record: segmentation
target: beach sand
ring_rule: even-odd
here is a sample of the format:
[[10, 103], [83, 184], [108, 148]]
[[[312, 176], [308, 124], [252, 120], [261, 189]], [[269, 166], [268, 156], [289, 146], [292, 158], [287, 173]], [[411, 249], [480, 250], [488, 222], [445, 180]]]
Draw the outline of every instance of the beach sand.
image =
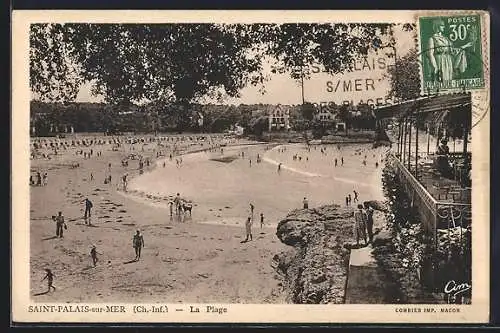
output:
[[[316, 168], [312, 162], [320, 151], [310, 153], [311, 162], [305, 167], [283, 160], [286, 167], [278, 176], [274, 162], [286, 157], [276, 157], [277, 149], [265, 151], [263, 146], [224, 148], [226, 157], [245, 149], [247, 156], [228, 163], [210, 161], [215, 157], [221, 155], [220, 151], [183, 156], [182, 166], [178, 169], [173, 158], [163, 169], [163, 160], [158, 160], [156, 169], [137, 178], [137, 161], [130, 161], [128, 167], [121, 166], [120, 161], [130, 153], [130, 146], [124, 145], [116, 152], [109, 146], [102, 146], [102, 156], [84, 159], [70, 151], [55, 160], [32, 160], [31, 169], [48, 170], [48, 185], [40, 187], [32, 186], [30, 194], [30, 287], [33, 300], [39, 302], [175, 302], [264, 303], [284, 303], [279, 282], [271, 266], [272, 256], [288, 247], [277, 240], [275, 226], [292, 208], [300, 208], [302, 198], [309, 190], [321, 194], [310, 195], [310, 206], [341, 201], [356, 180], [367, 182], [367, 187], [359, 190], [361, 200], [377, 199], [380, 165], [377, 170], [372, 166], [364, 167], [366, 172], [359, 172], [361, 156], [346, 156], [346, 171], [338, 171], [333, 175], [320, 162]], [[194, 202], [192, 217], [187, 216], [181, 220], [174, 215], [171, 219], [166, 197], [177, 193]], [[241, 243], [245, 236], [244, 223], [250, 199], [256, 207], [252, 242]], [[138, 228], [142, 231], [145, 243], [140, 262], [136, 262], [131, 239]], [[61, 210], [68, 225], [63, 238], [55, 238], [55, 222], [50, 218]], [[46, 293], [46, 281], [41, 282], [45, 268], [50, 268], [54, 274], [55, 292]], [[87, 196], [94, 204], [90, 226], [85, 224], [83, 201]], [[120, 192], [119, 179], [126, 172], [133, 178], [129, 185], [129, 193]], [[248, 156], [254, 156], [262, 153], [267, 160], [259, 164], [248, 165]], [[97, 247], [99, 261], [94, 268], [89, 254], [92, 244]], [[108, 163], [111, 163], [112, 184], [103, 184]], [[257, 216], [261, 211], [265, 212], [267, 226], [261, 229]], [[152, 156], [154, 145], [150, 145], [143, 154]], [[68, 165], [73, 161], [80, 163], [80, 167], [71, 169]], [[216, 179], [225, 180], [224, 186], [217, 186]], [[304, 176], [304, 172], [315, 173], [322, 176]], [[201, 173], [200, 166], [207, 164], [206, 173]], [[287, 153], [302, 148], [289, 146]], [[287, 187], [298, 188], [295, 192], [286, 191]], [[237, 174], [244, 166], [249, 172]], [[95, 177], [90, 181], [90, 171]], [[332, 181], [339, 186], [332, 187]]]

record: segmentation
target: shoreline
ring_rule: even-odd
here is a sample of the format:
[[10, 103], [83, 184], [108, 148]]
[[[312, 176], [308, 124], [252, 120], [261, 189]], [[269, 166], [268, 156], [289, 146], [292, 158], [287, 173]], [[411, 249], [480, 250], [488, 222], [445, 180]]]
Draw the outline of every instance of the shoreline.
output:
[[[110, 145], [102, 148], [102, 156], [85, 159], [67, 150], [63, 159], [80, 163], [80, 167], [73, 169], [68, 166], [62, 166], [49, 172], [49, 181], [47, 186], [33, 186], [30, 190], [30, 294], [33, 302], [129, 302], [254, 303], [284, 303], [271, 261], [274, 254], [281, 251], [285, 246], [276, 238], [274, 226], [261, 229], [258, 224], [254, 223], [254, 240], [245, 244], [240, 242], [244, 239], [244, 226], [197, 224], [188, 219], [182, 221], [170, 220], [166, 210], [139, 202], [117, 190], [122, 172], [131, 172], [135, 165], [125, 168], [119, 163], [128, 152], [128, 146], [114, 152]], [[131, 237], [138, 228], [144, 234], [145, 244], [140, 262], [131, 261], [134, 251], [131, 245]], [[54, 237], [55, 225], [50, 216], [56, 214], [58, 210], [62, 211], [68, 226], [63, 238]], [[54, 271], [56, 291], [45, 294], [46, 283], [41, 281], [45, 267]], [[86, 196], [93, 202], [92, 225], [85, 225], [82, 201]], [[32, 168], [48, 170], [60, 160], [32, 160]], [[97, 246], [99, 261], [94, 268], [89, 253], [92, 244]], [[112, 163], [112, 184], [103, 184], [108, 163]], [[90, 171], [94, 173], [95, 180], [89, 181]]]
[[[278, 159], [272, 156], [277, 154], [277, 149], [285, 145], [278, 143], [272, 144], [273, 148], [260, 151], [259, 147], [270, 147], [269, 143], [253, 142], [245, 144], [237, 143], [225, 146], [229, 149], [233, 148], [237, 150], [245, 147], [255, 147], [254, 152], [245, 150], [245, 157], [237, 158], [234, 162], [208, 165], [204, 163], [212, 159], [205, 156], [194, 156], [194, 160], [186, 159], [181, 168], [175, 168], [168, 157], [158, 158], [141, 176], [136, 172], [129, 182], [128, 191], [118, 190], [120, 194], [138, 202], [154, 207], [159, 207], [169, 212], [169, 202], [173, 200], [176, 192], [181, 193], [181, 197], [193, 203], [195, 214], [192, 222], [216, 225], [229, 225], [241, 227], [244, 223], [248, 212], [240, 201], [236, 202], [226, 195], [234, 192], [235, 196], [241, 196], [241, 191], [248, 191], [259, 198], [266, 195], [262, 188], [249, 184], [240, 188], [232, 186], [228, 189], [227, 184], [221, 184], [222, 188], [218, 190], [217, 179], [231, 182], [236, 169], [249, 175], [241, 174], [239, 182], [251, 175], [255, 175], [271, 186], [279, 186], [280, 182], [273, 184], [276, 180], [274, 166], [278, 165]], [[352, 165], [359, 157], [353, 157], [345, 156], [348, 160], [345, 169], [339, 169], [340, 174], [327, 174], [306, 171], [308, 163], [297, 165], [298, 169], [294, 167], [292, 161], [284, 162], [281, 170], [286, 172], [280, 176], [283, 182], [289, 183], [290, 181], [302, 183], [301, 187], [315, 186], [306, 179], [311, 176], [311, 181], [329, 184], [346, 189], [352, 187], [362, 193], [364, 200], [379, 200], [383, 197], [381, 186], [380, 171], [383, 167], [381, 151], [377, 149], [373, 158], [379, 162], [379, 171], [375, 171], [370, 161], [370, 166], [357, 166], [351, 171]], [[262, 209], [267, 222], [271, 221], [269, 226], [277, 226], [279, 220], [293, 210], [301, 207], [301, 198], [295, 207], [288, 198], [289, 208], [284, 208], [282, 204], [274, 208], [263, 199], [254, 203], [258, 209]], [[254, 159], [257, 153], [261, 153], [263, 164], [245, 170], [245, 160]], [[313, 202], [312, 206], [343, 202], [343, 198], [337, 197], [333, 202], [329, 200], [325, 201], [325, 187], [322, 191], [320, 202]], [[203, 175], [192, 173], [194, 169], [203, 170], [199, 168], [205, 168], [211, 177], [201, 179], [191, 178]], [[374, 173], [369, 176], [370, 183], [355, 179], [360, 178], [356, 173], [357, 168], [362, 173]], [[211, 150], [206, 148], [187, 151], [175, 156], [191, 155]], [[367, 145], [359, 144], [352, 151], [372, 150]], [[305, 144], [286, 144], [291, 150], [302, 149]], [[344, 151], [330, 150], [335, 154], [348, 154], [351, 150], [347, 144], [348, 150]], [[218, 208], [214, 200], [218, 194], [227, 199], [220, 198]], [[311, 151], [311, 158], [319, 154], [319, 148], [317, 152]], [[230, 173], [216, 171], [218, 166]], [[160, 168], [164, 162], [168, 163], [166, 169]], [[206, 188], [213, 189], [208, 197]], [[199, 185], [201, 193], [193, 189]], [[252, 203], [252, 194], [246, 198]], [[323, 161], [323, 165], [328, 157], [322, 156]], [[231, 207], [231, 211], [224, 209]], [[198, 168], [197, 163], [202, 163]], [[255, 220], [254, 225], [259, 224]]]

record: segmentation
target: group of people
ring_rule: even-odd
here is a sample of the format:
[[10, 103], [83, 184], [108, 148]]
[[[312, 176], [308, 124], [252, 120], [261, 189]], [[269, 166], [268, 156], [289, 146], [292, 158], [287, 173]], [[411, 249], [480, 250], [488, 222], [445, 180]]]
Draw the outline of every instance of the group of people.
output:
[[368, 202], [364, 202], [364, 204], [358, 204], [357, 209], [353, 214], [354, 218], [354, 225], [353, 230], [354, 236], [356, 240], [356, 245], [359, 246], [360, 239], [364, 240], [365, 247], [373, 242], [373, 217], [374, 209], [370, 206]]
[[43, 174], [39, 171], [37, 171], [35, 177], [32, 176], [34, 175], [30, 175], [30, 185], [35, 186], [46, 186], [48, 183], [48, 176], [47, 172], [44, 172]]
[[[145, 245], [143, 236], [140, 230], [136, 230], [132, 240], [132, 245], [134, 249], [135, 253], [135, 257], [133, 261], [139, 261], [141, 256], [142, 249]], [[54, 289], [55, 292], [56, 288], [53, 282], [55, 276], [51, 269], [47, 268], [45, 270], [46, 273], [44, 277], [41, 281], [47, 280], [48, 286], [47, 293]], [[96, 246], [92, 245], [90, 252], [90, 256], [92, 261], [93, 266], [96, 267], [99, 260], [98, 255], [102, 255], [103, 253], [98, 252]], [[64, 222], [64, 218], [61, 211], [56, 218], [56, 220], [58, 225], [58, 231], [61, 227], [61, 231], [60, 237], [62, 237], [62, 225], [67, 226]]]
[[352, 203], [357, 203], [359, 200], [359, 195], [357, 191], [355, 190], [353, 190], [354, 197], [349, 193], [345, 198], [345, 202], [347, 207], [351, 206]]
[[[255, 207], [252, 202], [249, 204], [250, 208], [250, 213], [245, 222], [246, 238], [240, 243], [245, 243], [253, 240], [252, 229], [252, 228], [254, 221], [254, 213]], [[260, 212], [260, 228], [263, 228], [264, 224], [264, 214]]]

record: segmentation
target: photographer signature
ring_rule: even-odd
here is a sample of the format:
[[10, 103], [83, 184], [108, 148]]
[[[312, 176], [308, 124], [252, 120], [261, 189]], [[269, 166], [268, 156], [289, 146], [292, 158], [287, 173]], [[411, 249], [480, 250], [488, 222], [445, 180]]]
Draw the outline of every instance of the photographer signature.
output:
[[444, 287], [444, 292], [449, 295], [454, 296], [467, 291], [471, 289], [471, 285], [467, 283], [458, 283], [454, 280], [449, 280]]

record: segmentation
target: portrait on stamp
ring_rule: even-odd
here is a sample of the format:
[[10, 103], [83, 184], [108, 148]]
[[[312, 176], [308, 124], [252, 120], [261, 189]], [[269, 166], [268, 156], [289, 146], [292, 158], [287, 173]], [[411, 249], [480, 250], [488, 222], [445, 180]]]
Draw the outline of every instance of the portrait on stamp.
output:
[[450, 90], [464, 90], [484, 88], [484, 75], [482, 57], [481, 28], [481, 19], [479, 15], [465, 15], [461, 16], [447, 16], [419, 17], [420, 35], [420, 50], [423, 75], [423, 91]]

